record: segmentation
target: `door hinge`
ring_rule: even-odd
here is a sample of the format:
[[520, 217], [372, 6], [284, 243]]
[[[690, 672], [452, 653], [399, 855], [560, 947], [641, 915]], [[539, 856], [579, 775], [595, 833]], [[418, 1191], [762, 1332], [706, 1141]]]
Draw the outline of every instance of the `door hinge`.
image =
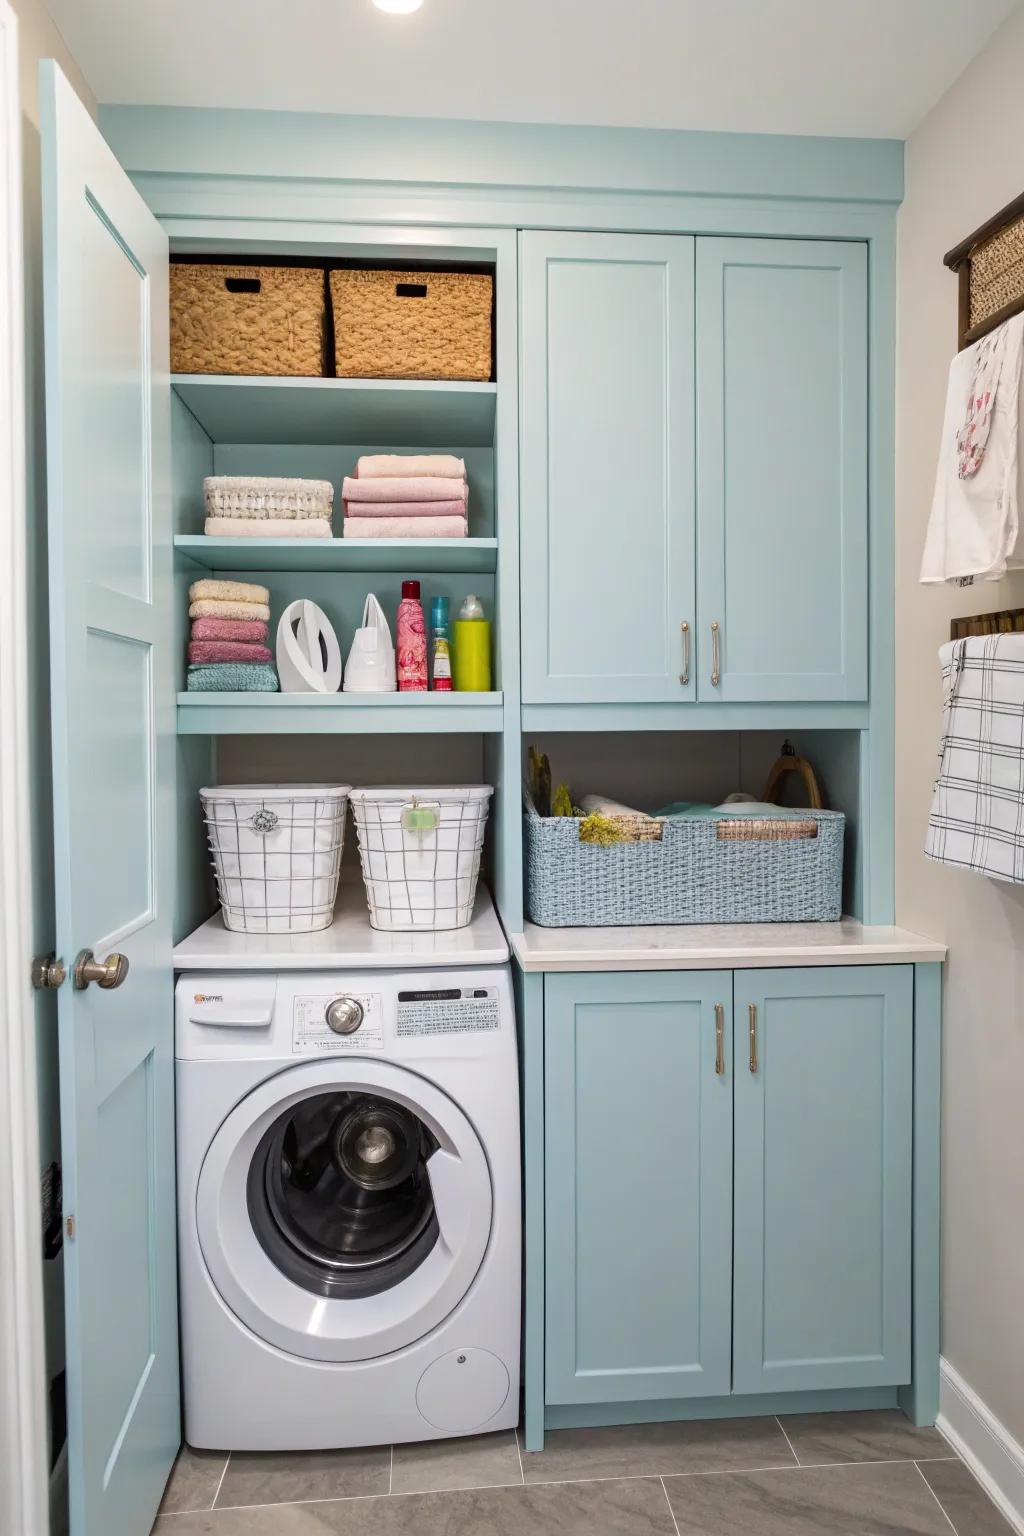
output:
[[32, 962], [31, 977], [33, 987], [38, 990], [59, 988], [66, 979], [66, 969], [63, 961], [52, 954], [35, 957]]
[[74, 1240], [76, 1231], [75, 1226], [75, 1219], [74, 1215], [67, 1215], [65, 1222], [65, 1226], [66, 1234], [69, 1240]]

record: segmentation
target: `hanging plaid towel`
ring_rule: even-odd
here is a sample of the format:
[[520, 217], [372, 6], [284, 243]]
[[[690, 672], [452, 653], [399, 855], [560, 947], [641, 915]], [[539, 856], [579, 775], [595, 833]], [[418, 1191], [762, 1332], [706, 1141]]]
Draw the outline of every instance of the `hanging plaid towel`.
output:
[[1011, 882], [1024, 883], [1024, 634], [1004, 634], [968, 638], [945, 644], [940, 651], [945, 700], [939, 769], [924, 852], [935, 860]]

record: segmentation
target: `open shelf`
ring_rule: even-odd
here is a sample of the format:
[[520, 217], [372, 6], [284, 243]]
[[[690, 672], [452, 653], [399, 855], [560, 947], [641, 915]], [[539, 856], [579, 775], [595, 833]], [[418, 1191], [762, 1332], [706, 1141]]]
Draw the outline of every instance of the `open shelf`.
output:
[[177, 697], [177, 734], [182, 735], [266, 734], [360, 734], [499, 733], [503, 728], [503, 695], [499, 692], [459, 693], [313, 694], [291, 693], [181, 693]]
[[488, 574], [497, 570], [497, 540], [492, 538], [388, 540], [284, 538], [218, 538], [201, 535], [177, 535], [174, 541], [175, 548], [195, 563], [212, 570], [303, 572], [395, 572]]
[[394, 443], [406, 448], [493, 446], [497, 387], [495, 383], [411, 380], [366, 380], [331, 378], [284, 378], [251, 376], [173, 375], [172, 387], [214, 443], [248, 444], [333, 444]]

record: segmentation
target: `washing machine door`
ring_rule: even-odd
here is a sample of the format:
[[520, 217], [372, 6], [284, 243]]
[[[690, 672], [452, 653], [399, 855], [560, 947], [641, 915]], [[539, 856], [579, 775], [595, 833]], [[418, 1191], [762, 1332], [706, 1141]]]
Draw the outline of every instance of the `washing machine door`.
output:
[[475, 1130], [461, 1110], [438, 1086], [393, 1063], [338, 1058], [287, 1068], [252, 1091], [228, 1114], [211, 1143], [199, 1177], [196, 1206], [198, 1239], [212, 1282], [228, 1307], [258, 1337], [292, 1354], [320, 1361], [361, 1361], [396, 1351], [426, 1335], [452, 1312], [474, 1281], [490, 1237], [493, 1201], [488, 1162]]

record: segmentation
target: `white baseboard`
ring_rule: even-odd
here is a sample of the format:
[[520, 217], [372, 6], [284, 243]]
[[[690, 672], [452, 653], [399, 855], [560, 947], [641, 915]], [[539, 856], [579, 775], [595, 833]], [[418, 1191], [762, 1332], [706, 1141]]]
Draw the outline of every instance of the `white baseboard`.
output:
[[1024, 1448], [995, 1416], [979, 1396], [946, 1359], [940, 1360], [940, 1409], [936, 1425], [1020, 1536], [1024, 1536]]

